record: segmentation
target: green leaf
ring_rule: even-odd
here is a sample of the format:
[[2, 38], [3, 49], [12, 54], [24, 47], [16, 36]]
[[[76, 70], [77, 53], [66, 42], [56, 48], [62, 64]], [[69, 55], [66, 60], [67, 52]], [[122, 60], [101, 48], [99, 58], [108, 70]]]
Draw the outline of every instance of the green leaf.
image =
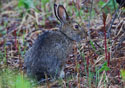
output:
[[98, 4], [101, 8], [103, 12], [107, 13], [111, 13], [116, 10], [117, 6], [116, 0], [108, 0], [105, 4], [105, 2], [100, 0]]
[[107, 62], [106, 61], [98, 71], [99, 73], [105, 71], [109, 71], [110, 69], [108, 66]]
[[120, 72], [122, 79], [125, 80], [125, 69], [121, 69]]
[[18, 7], [23, 7], [27, 9], [32, 8], [34, 8], [35, 7], [33, 1], [34, 0], [19, 0], [18, 3]]
[[105, 3], [104, 1], [100, 0], [98, 4], [98, 5], [102, 7]]
[[90, 40], [90, 43], [93, 49], [96, 50], [95, 46], [94, 45], [93, 41]]

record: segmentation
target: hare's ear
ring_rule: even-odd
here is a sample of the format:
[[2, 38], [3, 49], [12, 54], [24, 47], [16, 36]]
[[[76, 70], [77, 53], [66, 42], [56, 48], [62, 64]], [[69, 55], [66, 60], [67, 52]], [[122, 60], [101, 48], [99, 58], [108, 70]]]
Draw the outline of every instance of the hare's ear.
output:
[[64, 23], [69, 20], [69, 17], [66, 11], [66, 10], [63, 5], [59, 5], [57, 9], [57, 14], [59, 15], [57, 15], [61, 21], [62, 22]]
[[59, 21], [61, 21], [58, 16], [57, 13], [57, 4], [54, 3], [54, 13], [56, 17]]

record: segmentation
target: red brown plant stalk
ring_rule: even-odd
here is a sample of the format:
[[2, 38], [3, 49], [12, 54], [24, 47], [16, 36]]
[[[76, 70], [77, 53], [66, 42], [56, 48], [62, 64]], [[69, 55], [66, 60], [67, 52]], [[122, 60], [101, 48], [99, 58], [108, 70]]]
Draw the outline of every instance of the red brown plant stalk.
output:
[[107, 48], [107, 44], [106, 31], [106, 20], [107, 16], [104, 12], [103, 14], [103, 20], [104, 28], [103, 26], [104, 34], [104, 41], [105, 53], [105, 60], [108, 61], [108, 67], [109, 65], [109, 61], [110, 53], [108, 53]]
[[17, 44], [17, 37], [16, 30], [14, 31], [15, 41], [15, 50], [18, 51]]

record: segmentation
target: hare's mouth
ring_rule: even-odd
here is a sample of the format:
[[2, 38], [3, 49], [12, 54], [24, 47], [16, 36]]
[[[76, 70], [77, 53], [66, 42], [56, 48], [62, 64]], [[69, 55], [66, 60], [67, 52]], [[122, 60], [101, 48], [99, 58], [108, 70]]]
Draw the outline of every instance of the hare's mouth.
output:
[[80, 42], [83, 38], [80, 36], [79, 36], [74, 39], [73, 40], [77, 42]]

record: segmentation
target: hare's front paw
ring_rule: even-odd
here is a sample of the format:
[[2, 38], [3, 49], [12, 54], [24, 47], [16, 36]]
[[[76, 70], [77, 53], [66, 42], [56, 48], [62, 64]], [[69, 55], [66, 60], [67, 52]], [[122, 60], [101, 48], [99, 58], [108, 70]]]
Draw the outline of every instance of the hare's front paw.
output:
[[66, 77], [65, 76], [65, 74], [64, 70], [65, 69], [61, 70], [59, 77], [62, 78]]

